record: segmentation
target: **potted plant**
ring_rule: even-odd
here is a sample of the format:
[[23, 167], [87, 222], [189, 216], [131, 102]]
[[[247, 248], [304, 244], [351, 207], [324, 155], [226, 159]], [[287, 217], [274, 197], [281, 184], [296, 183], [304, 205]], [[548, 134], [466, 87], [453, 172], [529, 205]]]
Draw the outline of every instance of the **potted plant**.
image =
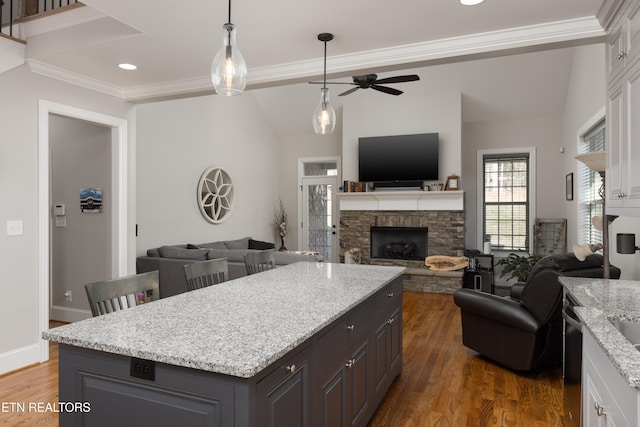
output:
[[542, 257], [538, 255], [519, 255], [515, 253], [511, 253], [505, 258], [500, 259], [496, 264], [504, 266], [499, 277], [503, 277], [507, 276], [507, 280], [515, 279], [520, 282], [526, 282], [531, 270], [538, 260], [540, 260]]

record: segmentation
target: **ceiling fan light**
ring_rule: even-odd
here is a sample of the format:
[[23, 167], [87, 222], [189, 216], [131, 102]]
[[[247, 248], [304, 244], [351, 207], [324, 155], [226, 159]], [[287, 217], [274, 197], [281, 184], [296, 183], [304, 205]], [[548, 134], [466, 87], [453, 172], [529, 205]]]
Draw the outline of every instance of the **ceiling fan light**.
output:
[[321, 89], [321, 99], [314, 111], [313, 118], [313, 127], [316, 134], [320, 134], [322, 135], [332, 133], [335, 127], [336, 121], [336, 115], [334, 110], [329, 101], [329, 89], [325, 87]]
[[241, 53], [236, 44], [236, 30], [234, 25], [230, 23], [223, 24], [223, 45], [214, 58], [212, 62], [211, 71], [211, 79], [216, 93], [226, 96], [242, 95], [246, 85], [248, 72], [246, 63]]

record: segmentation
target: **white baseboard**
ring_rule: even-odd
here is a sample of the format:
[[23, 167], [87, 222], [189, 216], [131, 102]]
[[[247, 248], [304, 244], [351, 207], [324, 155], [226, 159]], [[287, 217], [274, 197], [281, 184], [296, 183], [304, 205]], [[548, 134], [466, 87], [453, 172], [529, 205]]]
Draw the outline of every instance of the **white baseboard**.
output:
[[18, 369], [41, 362], [41, 347], [39, 342], [31, 345], [0, 354], [0, 375]]
[[90, 310], [85, 310], [66, 307], [58, 306], [52, 306], [50, 309], [50, 320], [54, 320], [58, 321], [71, 323], [87, 319], [92, 317]]

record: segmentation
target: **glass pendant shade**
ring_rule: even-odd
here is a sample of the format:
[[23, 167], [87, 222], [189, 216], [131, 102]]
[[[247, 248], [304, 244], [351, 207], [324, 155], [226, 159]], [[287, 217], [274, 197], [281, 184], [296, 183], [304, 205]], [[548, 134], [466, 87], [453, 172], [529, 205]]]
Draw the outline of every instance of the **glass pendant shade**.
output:
[[329, 101], [329, 89], [324, 86], [321, 90], [321, 99], [314, 111], [313, 120], [313, 126], [316, 134], [327, 134], [332, 133], [335, 127], [336, 119], [335, 112]]
[[242, 95], [247, 82], [247, 65], [240, 51], [236, 45], [236, 33], [235, 26], [229, 22], [223, 25], [223, 45], [214, 58], [212, 63], [211, 72], [211, 77], [216, 93], [226, 96]]

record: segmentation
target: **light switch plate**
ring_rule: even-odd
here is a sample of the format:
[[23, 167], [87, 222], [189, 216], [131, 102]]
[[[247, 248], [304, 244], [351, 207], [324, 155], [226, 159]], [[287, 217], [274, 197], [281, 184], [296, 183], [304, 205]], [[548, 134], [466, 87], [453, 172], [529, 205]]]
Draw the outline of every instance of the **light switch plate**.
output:
[[7, 223], [7, 236], [18, 236], [23, 235], [23, 221], [21, 220], [8, 220]]

